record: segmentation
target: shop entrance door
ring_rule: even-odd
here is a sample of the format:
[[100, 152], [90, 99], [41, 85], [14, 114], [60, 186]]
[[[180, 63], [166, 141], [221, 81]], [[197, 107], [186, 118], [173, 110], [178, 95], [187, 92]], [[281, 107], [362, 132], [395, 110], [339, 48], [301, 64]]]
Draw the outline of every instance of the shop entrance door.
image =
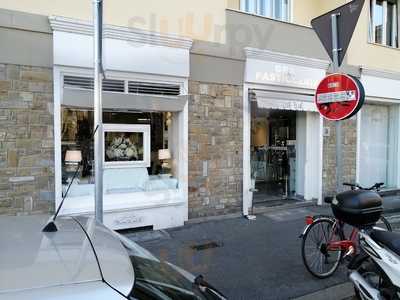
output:
[[252, 108], [251, 131], [251, 177], [253, 189], [253, 205], [274, 206], [299, 201], [317, 199], [319, 190], [318, 181], [320, 163], [319, 158], [319, 148], [320, 134], [319, 117], [317, 113], [301, 111], [272, 109], [259, 109], [254, 102]]
[[253, 185], [256, 191], [253, 196], [253, 204], [262, 203], [277, 204], [281, 201], [295, 198], [296, 192], [296, 127], [296, 112], [286, 110], [259, 110], [255, 109], [252, 121], [251, 169]]

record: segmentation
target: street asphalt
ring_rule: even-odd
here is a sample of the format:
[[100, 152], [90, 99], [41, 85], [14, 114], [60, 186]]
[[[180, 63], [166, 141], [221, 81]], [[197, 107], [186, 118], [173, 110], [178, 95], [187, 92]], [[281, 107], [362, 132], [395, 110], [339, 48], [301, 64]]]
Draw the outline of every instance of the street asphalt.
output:
[[[319, 291], [339, 287], [347, 281], [345, 265], [340, 266], [336, 273], [330, 278], [321, 280], [313, 277], [306, 270], [301, 259], [301, 242], [299, 235], [304, 227], [304, 219], [306, 215], [321, 214], [329, 214], [331, 208], [311, 206], [286, 209], [277, 208], [262, 214], [258, 214], [256, 220], [251, 221], [241, 217], [209, 221], [195, 224], [188, 224], [182, 227], [160, 231], [125, 233], [127, 237], [134, 240], [157, 256], [181, 267], [196, 275], [201, 274], [212, 284], [220, 290], [230, 299], [249, 299], [253, 300], [280, 299], [291, 299], [309, 295], [315, 300], [314, 294]], [[334, 295], [325, 299], [337, 299]], [[393, 206], [388, 205], [393, 213]]]

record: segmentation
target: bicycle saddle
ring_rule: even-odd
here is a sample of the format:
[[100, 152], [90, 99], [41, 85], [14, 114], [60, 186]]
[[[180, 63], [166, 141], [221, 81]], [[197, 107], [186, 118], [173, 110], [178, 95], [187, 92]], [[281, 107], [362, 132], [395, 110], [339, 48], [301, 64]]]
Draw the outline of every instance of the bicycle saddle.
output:
[[380, 230], [375, 229], [371, 231], [370, 236], [374, 241], [381, 244], [385, 246], [395, 253], [400, 256], [400, 233], [391, 232]]

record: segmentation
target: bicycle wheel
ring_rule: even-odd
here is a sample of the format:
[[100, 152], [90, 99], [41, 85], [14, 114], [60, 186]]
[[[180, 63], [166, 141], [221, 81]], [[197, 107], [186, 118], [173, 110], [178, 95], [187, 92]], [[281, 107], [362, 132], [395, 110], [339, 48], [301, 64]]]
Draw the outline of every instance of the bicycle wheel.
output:
[[314, 276], [318, 278], [326, 278], [332, 275], [339, 266], [343, 250], [329, 250], [327, 246], [329, 242], [344, 240], [344, 236], [343, 232], [340, 228], [336, 228], [333, 231], [334, 220], [326, 218], [318, 219], [311, 224], [304, 235], [302, 241], [302, 256], [303, 262], [307, 270]]
[[376, 227], [392, 232], [392, 228], [390, 222], [383, 216], [381, 216], [378, 222], [374, 227]]

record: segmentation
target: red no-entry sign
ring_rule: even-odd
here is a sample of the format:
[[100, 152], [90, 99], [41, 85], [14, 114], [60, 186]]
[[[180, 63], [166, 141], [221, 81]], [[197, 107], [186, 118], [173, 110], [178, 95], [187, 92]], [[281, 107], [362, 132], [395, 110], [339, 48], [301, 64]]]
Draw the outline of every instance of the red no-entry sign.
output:
[[321, 115], [327, 119], [337, 121], [349, 118], [356, 114], [361, 108], [364, 102], [365, 96], [364, 88], [359, 80], [353, 76], [342, 74], [332, 74], [327, 76], [321, 81], [316, 90], [315, 101], [317, 107]]

